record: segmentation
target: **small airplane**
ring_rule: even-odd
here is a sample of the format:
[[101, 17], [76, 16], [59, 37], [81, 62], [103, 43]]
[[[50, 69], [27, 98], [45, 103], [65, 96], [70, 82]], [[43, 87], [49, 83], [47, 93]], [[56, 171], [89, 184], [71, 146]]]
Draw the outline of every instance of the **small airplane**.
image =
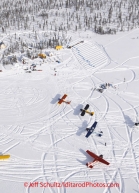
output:
[[86, 136], [84, 137], [88, 138], [94, 131], [96, 127], [97, 123], [96, 120], [90, 128], [86, 128], [87, 132]]
[[72, 102], [70, 101], [66, 101], [64, 100], [67, 96], [65, 93], [61, 99], [57, 99], [59, 100], [58, 103], [58, 104], [62, 104], [60, 103], [65, 102], [66, 104], [70, 104]]
[[3, 160], [11, 158], [10, 157], [10, 155], [0, 155], [0, 160]]
[[81, 113], [81, 116], [84, 116], [86, 112], [87, 113], [90, 114], [92, 117], [94, 114], [94, 112], [90, 112], [86, 110], [89, 108], [89, 104], [87, 104], [84, 109], [80, 109]]
[[110, 163], [103, 159], [103, 155], [98, 156], [92, 152], [90, 152], [89, 150], [85, 151], [92, 157], [95, 159], [91, 162], [86, 163], [86, 166], [90, 168], [93, 168], [94, 165], [93, 164], [97, 162], [100, 162], [104, 164], [109, 165]]

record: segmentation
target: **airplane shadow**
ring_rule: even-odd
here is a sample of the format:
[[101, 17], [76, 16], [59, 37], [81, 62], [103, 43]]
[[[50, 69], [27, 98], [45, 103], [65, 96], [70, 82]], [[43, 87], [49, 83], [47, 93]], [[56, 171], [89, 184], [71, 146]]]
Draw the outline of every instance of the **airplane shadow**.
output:
[[81, 127], [79, 127], [79, 129], [76, 134], [79, 136], [85, 131], [87, 131], [85, 129], [87, 128], [87, 124], [88, 125], [86, 120], [84, 121], [83, 122]]
[[62, 97], [59, 97], [62, 95], [58, 94], [52, 99], [53, 100], [49, 103], [54, 104], [59, 101], [57, 100]]
[[125, 122], [129, 127], [133, 127], [134, 125], [134, 123], [128, 115], [124, 115], [125, 121]]
[[84, 161], [82, 161], [78, 159], [76, 160], [79, 162], [84, 165], [86, 165], [87, 162], [92, 162], [93, 160], [93, 158], [89, 155], [87, 154], [89, 153], [85, 153], [87, 152], [81, 149], [78, 150], [87, 157], [86, 158]]
[[74, 110], [73, 114], [75, 115], [79, 115], [80, 111], [81, 113], [80, 109], [84, 108], [83, 107], [82, 103], [81, 105], [80, 103]]

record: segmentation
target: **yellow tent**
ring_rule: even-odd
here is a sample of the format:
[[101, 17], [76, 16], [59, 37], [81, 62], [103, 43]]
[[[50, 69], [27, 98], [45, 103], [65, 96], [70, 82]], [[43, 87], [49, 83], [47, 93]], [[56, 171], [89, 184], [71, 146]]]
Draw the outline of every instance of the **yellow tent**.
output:
[[41, 58], [46, 58], [46, 55], [42, 53], [41, 53], [37, 55]]
[[60, 46], [56, 46], [56, 50], [59, 50], [63, 48], [63, 47], [59, 45]]
[[10, 155], [0, 155], [0, 160], [4, 160], [10, 158]]

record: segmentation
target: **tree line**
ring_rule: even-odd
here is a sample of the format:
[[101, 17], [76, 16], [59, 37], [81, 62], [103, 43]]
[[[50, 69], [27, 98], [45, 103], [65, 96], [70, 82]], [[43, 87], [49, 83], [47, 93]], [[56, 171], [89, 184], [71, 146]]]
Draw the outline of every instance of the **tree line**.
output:
[[118, 31], [123, 31], [130, 30], [139, 26], [139, 0], [77, 0], [21, 0], [23, 1], [15, 0], [1, 0], [0, 7], [0, 29], [2, 33], [7, 33], [11, 30], [27, 30], [38, 31], [39, 29], [44, 30], [67, 31], [71, 30], [73, 31], [86, 30], [90, 30], [97, 33], [101, 34], [110, 33], [114, 33], [114, 34]]

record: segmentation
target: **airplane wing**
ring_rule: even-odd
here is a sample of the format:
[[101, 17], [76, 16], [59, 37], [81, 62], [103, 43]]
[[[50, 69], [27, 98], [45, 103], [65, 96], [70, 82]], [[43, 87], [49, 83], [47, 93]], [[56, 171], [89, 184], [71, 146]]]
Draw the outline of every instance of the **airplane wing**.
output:
[[85, 137], [87, 138], [93, 133], [94, 129], [93, 127], [92, 129], [90, 128], [87, 133]]
[[85, 114], [85, 110], [81, 109], [82, 113], [81, 111], [81, 116], [84, 116]]
[[82, 111], [81, 116], [84, 116], [85, 114], [85, 109], [86, 111], [89, 107], [89, 104], [87, 104], [84, 109], [79, 109]]
[[67, 96], [65, 93], [62, 98], [59, 100], [58, 104], [61, 104], [63, 101]]
[[110, 163], [98, 156], [92, 152], [91, 153], [88, 149], [86, 152], [97, 161], [98, 161], [107, 165], [111, 164]]
[[99, 157], [98, 156], [92, 152], [88, 150], [86, 152], [92, 157], [95, 159]]
[[89, 108], [89, 104], [87, 104], [84, 109], [85, 110], [87, 110]]
[[61, 99], [64, 100], [67, 96], [65, 93]]
[[98, 161], [104, 164], [109, 165], [110, 163], [98, 156]]
[[4, 159], [2, 160], [10, 158], [10, 155], [0, 155], [0, 159]]
[[92, 134], [96, 127], [97, 123], [96, 120], [88, 131], [85, 137], [87, 138]]
[[95, 130], [97, 123], [96, 120], [92, 126]]

